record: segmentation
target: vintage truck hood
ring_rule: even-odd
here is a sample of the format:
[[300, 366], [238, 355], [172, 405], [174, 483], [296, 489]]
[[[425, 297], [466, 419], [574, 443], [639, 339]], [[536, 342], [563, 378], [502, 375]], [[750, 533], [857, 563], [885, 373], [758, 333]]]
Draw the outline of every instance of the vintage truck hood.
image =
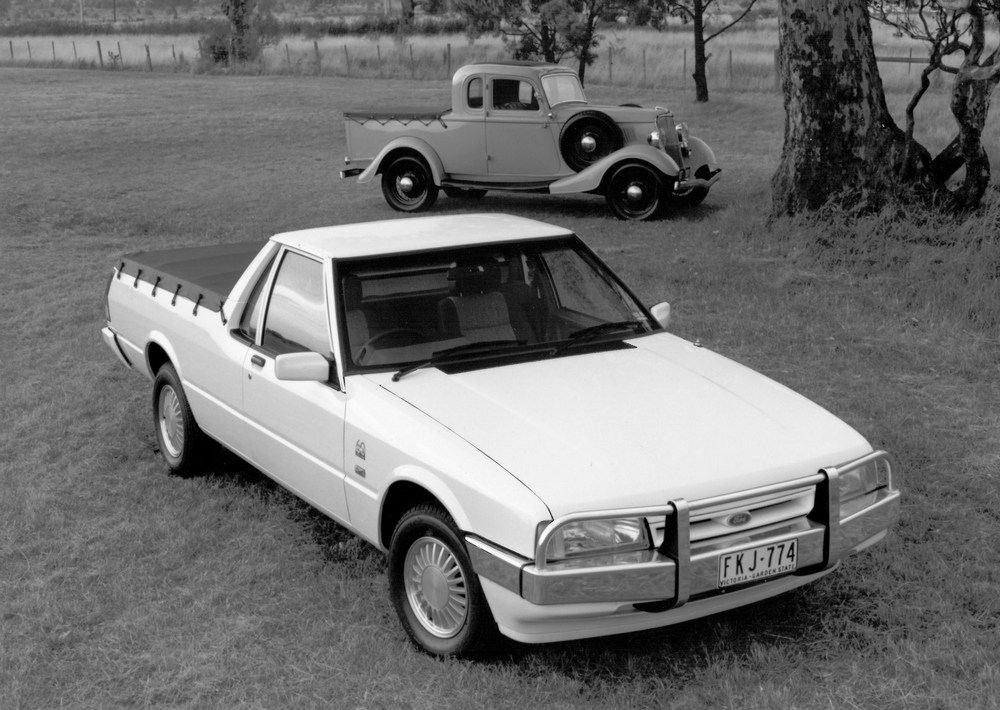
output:
[[534, 491], [556, 516], [578, 511], [656, 504], [677, 496], [692, 500], [816, 473], [822, 466], [838, 464], [872, 450], [859, 434], [824, 409], [770, 379], [707, 350], [665, 333], [629, 340], [633, 348], [585, 354], [448, 375], [433, 368], [416, 371], [393, 383], [389, 376], [377, 376], [382, 386], [466, 439]]

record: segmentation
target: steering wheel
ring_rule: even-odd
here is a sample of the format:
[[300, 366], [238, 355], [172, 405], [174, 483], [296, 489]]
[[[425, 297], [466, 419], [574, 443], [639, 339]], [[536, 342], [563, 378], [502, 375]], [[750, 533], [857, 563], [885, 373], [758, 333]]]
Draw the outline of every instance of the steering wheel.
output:
[[388, 330], [377, 334], [366, 341], [359, 351], [359, 359], [363, 361], [374, 351], [382, 348], [401, 347], [426, 342], [426, 338], [423, 333], [414, 329], [402, 328]]

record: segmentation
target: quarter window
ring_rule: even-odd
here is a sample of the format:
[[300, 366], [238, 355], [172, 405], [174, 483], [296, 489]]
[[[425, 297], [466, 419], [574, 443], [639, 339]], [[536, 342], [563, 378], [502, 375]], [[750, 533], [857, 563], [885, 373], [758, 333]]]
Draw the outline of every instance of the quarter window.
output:
[[473, 79], [468, 83], [467, 90], [467, 101], [469, 109], [483, 109], [483, 98], [484, 94], [483, 87], [484, 86], [483, 79], [478, 77]]
[[260, 313], [263, 303], [261, 296], [263, 289], [269, 278], [275, 259], [272, 257], [253, 289], [240, 321], [239, 330], [243, 337], [252, 343], [256, 342], [257, 328]]
[[330, 335], [324, 295], [322, 262], [292, 252], [286, 252], [282, 260], [275, 278], [266, 314], [262, 344], [265, 349], [275, 354], [310, 351], [331, 357]]

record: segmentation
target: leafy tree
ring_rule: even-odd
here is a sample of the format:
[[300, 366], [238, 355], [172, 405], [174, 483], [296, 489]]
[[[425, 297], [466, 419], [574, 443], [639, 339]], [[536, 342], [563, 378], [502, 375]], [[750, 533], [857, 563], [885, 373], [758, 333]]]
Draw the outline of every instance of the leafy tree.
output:
[[706, 47], [709, 42], [748, 16], [757, 0], [749, 0], [743, 4], [741, 13], [733, 18], [729, 23], [706, 35], [708, 21], [718, 10], [718, 0], [653, 0], [648, 5], [648, 23], [660, 27], [668, 15], [679, 18], [685, 23], [691, 23], [694, 37], [694, 70], [693, 77], [696, 90], [696, 102], [709, 102], [709, 97], [706, 72], [707, 59], [711, 56], [706, 54]]
[[277, 43], [279, 36], [278, 24], [270, 13], [261, 13], [258, 7], [259, 0], [223, 0], [220, 7], [231, 25], [227, 28], [220, 28], [201, 40], [201, 45], [204, 53], [216, 63], [243, 62], [257, 60], [266, 46]]
[[[989, 19], [997, 17], [999, 0], [950, 0], [902, 2], [896, 7], [916, 11], [923, 7], [926, 24], [917, 19], [922, 31], [933, 38], [931, 62], [907, 111], [907, 130], [900, 129], [889, 114], [873, 48], [868, 0], [780, 0], [779, 29], [782, 81], [786, 112], [784, 143], [779, 166], [772, 180], [773, 212], [783, 214], [815, 209], [837, 195], [855, 205], [878, 207], [888, 199], [917, 200], [967, 209], [979, 205], [990, 179], [989, 161], [979, 142], [992, 91], [1000, 79], [1000, 49], [987, 53], [985, 28]], [[926, 90], [932, 66], [940, 70], [942, 57], [953, 51], [962, 51], [966, 57], [957, 71], [951, 106], [960, 128], [957, 138], [935, 159], [913, 137], [913, 107]], [[964, 164], [967, 173], [959, 187], [951, 191], [946, 182]]]
[[632, 14], [644, 0], [457, 0], [456, 9], [467, 17], [469, 40], [487, 34], [503, 37], [517, 60], [541, 58], [549, 62], [558, 62], [569, 55], [576, 58], [579, 64], [578, 73], [582, 83], [585, 78], [586, 67], [592, 65], [596, 57], [595, 50], [603, 37], [597, 33], [598, 20], [613, 20], [620, 16]]

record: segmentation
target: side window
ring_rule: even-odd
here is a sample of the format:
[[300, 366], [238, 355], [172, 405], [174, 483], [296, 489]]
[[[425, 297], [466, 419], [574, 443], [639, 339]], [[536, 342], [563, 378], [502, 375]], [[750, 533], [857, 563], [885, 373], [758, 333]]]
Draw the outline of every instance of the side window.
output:
[[257, 328], [259, 321], [259, 316], [263, 303], [261, 296], [263, 289], [267, 282], [274, 264], [274, 257], [272, 257], [254, 287], [242, 315], [238, 330], [243, 337], [252, 343], [256, 342]]
[[478, 77], [472, 79], [467, 86], [467, 104], [470, 109], [483, 109], [484, 85], [483, 79]]
[[274, 355], [293, 352], [312, 351], [330, 357], [331, 353], [329, 328], [324, 294], [322, 262], [292, 252], [286, 252], [277, 271], [266, 312], [262, 346]]
[[513, 79], [498, 79], [492, 80], [492, 104], [494, 109], [501, 110], [514, 110], [537, 111], [539, 106], [534, 89], [529, 82]]

